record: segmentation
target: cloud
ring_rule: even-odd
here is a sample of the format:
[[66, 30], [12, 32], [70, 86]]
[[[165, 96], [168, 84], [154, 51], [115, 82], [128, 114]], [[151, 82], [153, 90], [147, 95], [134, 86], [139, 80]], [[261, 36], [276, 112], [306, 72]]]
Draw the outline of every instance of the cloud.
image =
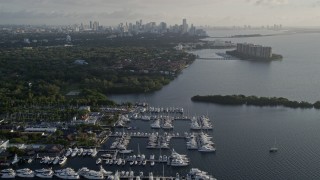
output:
[[277, 6], [288, 5], [289, 3], [289, 1], [287, 0], [246, 0], [247, 2], [252, 3], [258, 6]]
[[316, 1], [312, 3], [311, 6], [314, 7], [320, 7], [320, 1]]

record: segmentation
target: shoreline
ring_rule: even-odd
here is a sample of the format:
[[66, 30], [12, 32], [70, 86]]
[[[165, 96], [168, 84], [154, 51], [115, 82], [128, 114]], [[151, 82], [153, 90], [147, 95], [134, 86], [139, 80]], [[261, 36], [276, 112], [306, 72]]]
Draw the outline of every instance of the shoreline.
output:
[[312, 108], [316, 109], [320, 109], [320, 101], [315, 101], [317, 102], [313, 103], [302, 101], [293, 101], [286, 99], [288, 98], [280, 97], [259, 97], [255, 96], [233, 95], [207, 95], [203, 96], [197, 95], [191, 98], [192, 102], [197, 102], [212, 103], [222, 105], [236, 106], [240, 105], [266, 107], [275, 107], [280, 106], [290, 108], [312, 109]]

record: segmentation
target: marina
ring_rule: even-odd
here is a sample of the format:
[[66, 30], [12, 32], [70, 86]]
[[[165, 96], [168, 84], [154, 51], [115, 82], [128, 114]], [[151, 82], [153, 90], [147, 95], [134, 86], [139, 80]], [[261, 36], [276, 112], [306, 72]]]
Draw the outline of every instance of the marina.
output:
[[[195, 138], [196, 146], [200, 153], [203, 147], [214, 147], [214, 143], [211, 141], [212, 137], [203, 132], [209, 130], [209, 128], [202, 130], [200, 134], [199, 130], [181, 133], [173, 131], [173, 123], [178, 119], [171, 114], [179, 114], [179, 117], [183, 117], [183, 109], [179, 108], [147, 108], [142, 111], [140, 106], [137, 111], [141, 111], [137, 115], [143, 118], [136, 122], [132, 115], [126, 114], [121, 114], [118, 120], [115, 124], [115, 128], [109, 135], [108, 139], [102, 147], [73, 147], [66, 148], [62, 154], [53, 156], [44, 155], [42, 156], [37, 155], [35, 159], [30, 165], [24, 164], [19, 164], [19, 166], [14, 166], [16, 170], [2, 171], [2, 178], [28, 177], [49, 178], [57, 177], [63, 179], [81, 179], [79, 178], [94, 179], [155, 179], [159, 178], [166, 179], [177, 179], [181, 178], [188, 179], [194, 179], [193, 173], [186, 173], [186, 168], [190, 168], [191, 161], [188, 155], [179, 153], [175, 148], [174, 140], [183, 140], [187, 146], [186, 150], [189, 150], [190, 139]], [[88, 162], [86, 167], [79, 167], [84, 163], [74, 164], [79, 161], [83, 161]], [[202, 116], [199, 116], [197, 122], [203, 126]], [[166, 167], [166, 173], [161, 173], [157, 172], [162, 168]], [[140, 114], [145, 113], [159, 114], [156, 116], [151, 116]], [[20, 158], [16, 156], [13, 162], [18, 164]], [[181, 121], [181, 123], [190, 124], [191, 118], [186, 121]], [[213, 178], [205, 173], [204, 175], [208, 180]], [[34, 170], [29, 169], [31, 167], [42, 167]], [[206, 122], [212, 122], [207, 117]], [[127, 127], [135, 127], [134, 130]], [[73, 169], [78, 167], [78, 171]], [[174, 168], [184, 168], [180, 170]], [[21, 169], [16, 167], [24, 167]], [[167, 113], [165, 115], [160, 113]], [[151, 120], [153, 122], [150, 126]]]
[[101, 165], [98, 170], [92, 170], [85, 167], [81, 168], [77, 171], [72, 168], [68, 168], [53, 170], [51, 168], [47, 168], [32, 170], [28, 168], [14, 170], [12, 169], [5, 169], [1, 170], [1, 178], [6, 179], [13, 179], [17, 177], [24, 178], [32, 178], [36, 177], [46, 179], [57, 177], [61, 179], [83, 179], [81, 178], [90, 179], [108, 179], [112, 180], [127, 179], [150, 179], [148, 180], [157, 179], [165, 179], [176, 180], [180, 179], [195, 180], [199, 179], [208, 180], [216, 180], [212, 176], [207, 173], [196, 168], [191, 168], [188, 173], [182, 176], [178, 173], [175, 174], [175, 176], [156, 176], [151, 172], [145, 175], [143, 171], [135, 172], [131, 170], [127, 171], [114, 171], [116, 172], [106, 171]]

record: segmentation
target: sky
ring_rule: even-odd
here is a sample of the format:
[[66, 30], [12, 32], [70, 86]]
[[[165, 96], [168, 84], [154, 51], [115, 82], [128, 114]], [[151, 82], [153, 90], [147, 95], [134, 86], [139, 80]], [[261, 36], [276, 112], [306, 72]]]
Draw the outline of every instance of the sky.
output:
[[141, 19], [145, 22], [166, 22], [169, 24], [181, 24], [183, 18], [187, 19], [189, 24], [192, 23], [197, 26], [201, 25], [220, 26], [241, 26], [246, 25], [257, 26], [279, 24], [286, 26], [320, 26], [320, 0], [0, 0], [0, 24], [39, 24], [56, 25], [79, 24], [81, 23], [88, 24], [90, 20], [95, 21], [99, 21], [101, 25], [110, 26], [116, 25], [122, 22], [134, 22]]

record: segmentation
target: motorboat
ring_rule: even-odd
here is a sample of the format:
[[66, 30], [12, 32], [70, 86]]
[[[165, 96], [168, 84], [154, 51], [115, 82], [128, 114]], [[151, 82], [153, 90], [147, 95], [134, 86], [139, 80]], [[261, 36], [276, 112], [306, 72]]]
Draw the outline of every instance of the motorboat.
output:
[[96, 148], [94, 148], [91, 153], [91, 157], [96, 157], [98, 152]]
[[41, 165], [42, 164], [47, 164], [49, 162], [50, 158], [51, 157], [45, 156], [40, 160]]
[[79, 156], [81, 156], [83, 152], [83, 148], [79, 148], [81, 149], [78, 149], [77, 154]]
[[9, 169], [5, 169], [1, 170], [1, 173], [7, 173], [16, 172], [11, 168], [7, 168]]
[[75, 157], [77, 155], [78, 149], [76, 146], [72, 151], [71, 156], [71, 157]]
[[55, 165], [59, 162], [60, 158], [57, 156], [53, 159], [55, 160], [51, 163]]
[[10, 179], [11, 179], [15, 178], [16, 174], [15, 172], [10, 172], [6, 173], [2, 173], [1, 178]]
[[74, 169], [73, 169], [69, 167], [67, 167], [67, 168], [55, 170], [54, 172], [57, 174], [64, 172], [70, 171], [68, 172], [74, 172]]
[[41, 169], [37, 169], [33, 171], [36, 173], [42, 173], [51, 172], [52, 170], [52, 168], [43, 168]]
[[99, 163], [100, 165], [102, 161], [101, 158], [98, 158], [96, 161], [97, 166]]
[[106, 171], [102, 166], [101, 164], [100, 166], [100, 171], [104, 176], [108, 176], [113, 174], [114, 173], [110, 171]]
[[81, 176], [82, 176], [90, 171], [87, 167], [81, 167], [83, 168], [79, 169], [77, 173]]
[[[113, 156], [110, 154], [102, 154], [101, 157], [107, 158], [111, 158]], [[120, 151], [119, 150], [119, 152], [120, 152]]]
[[200, 152], [214, 152], [217, 150], [211, 145], [207, 144], [202, 146], [197, 150]]
[[132, 150], [122, 149], [124, 150], [120, 150], [119, 153], [125, 154], [129, 154], [133, 152], [133, 150]]
[[70, 148], [69, 147], [65, 154], [66, 157], [69, 157], [72, 153], [72, 149]]
[[89, 156], [91, 156], [93, 152], [93, 149], [88, 149], [87, 154]]
[[142, 161], [142, 165], [144, 165], [145, 166], [147, 162], [148, 161], [144, 160]]
[[131, 165], [133, 165], [135, 161], [134, 162], [133, 160], [128, 163]]
[[181, 159], [173, 159], [170, 164], [172, 166], [188, 166], [189, 164], [189, 163]]
[[34, 171], [37, 173], [47, 173], [52, 171], [52, 168], [41, 168], [43, 169], [38, 169]]
[[117, 161], [117, 165], [121, 165], [122, 163], [122, 159], [120, 157]]
[[66, 155], [65, 157], [64, 155], [61, 159], [60, 157], [59, 164], [60, 165], [61, 165], [65, 163], [66, 163], [67, 159]]
[[29, 170], [24, 171], [22, 172], [16, 173], [16, 176], [24, 178], [34, 178], [35, 176], [34, 172], [33, 171], [29, 169]]
[[102, 172], [90, 170], [90, 171], [84, 174], [83, 177], [87, 178], [88, 179], [104, 179], [105, 178], [103, 173]]
[[38, 173], [36, 173], [36, 176], [40, 178], [52, 178], [54, 174], [52, 170], [50, 170], [50, 171]]
[[64, 172], [56, 173], [55, 175], [60, 178], [63, 179], [80, 179], [80, 177], [76, 172], [72, 171], [62, 171]]
[[31, 169], [27, 168], [22, 168], [24, 169], [20, 169], [16, 170], [16, 173], [20, 173], [32, 171]]
[[124, 166], [126, 164], [126, 160], [124, 159], [122, 159], [122, 165]]
[[210, 175], [207, 174], [209, 173], [200, 170], [197, 168], [191, 168], [188, 174], [187, 175], [187, 180], [197, 179], [210, 180], [217, 180], [214, 178]]
[[149, 172], [149, 180], [153, 180], [154, 178], [153, 177], [153, 173], [151, 172]]

